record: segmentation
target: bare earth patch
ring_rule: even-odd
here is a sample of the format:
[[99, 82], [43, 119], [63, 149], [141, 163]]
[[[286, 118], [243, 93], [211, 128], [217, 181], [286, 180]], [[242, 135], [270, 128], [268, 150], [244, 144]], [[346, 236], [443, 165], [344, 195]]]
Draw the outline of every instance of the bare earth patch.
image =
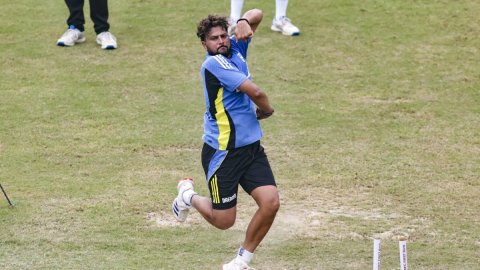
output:
[[[322, 209], [308, 208], [303, 205], [284, 203], [279, 211], [267, 238], [271, 241], [275, 239], [282, 241], [298, 238], [315, 238], [324, 237], [340, 239], [359, 239], [370, 238], [393, 239], [397, 237], [401, 234], [407, 236], [417, 228], [430, 225], [424, 224], [420, 221], [416, 222], [408, 228], [404, 228], [400, 225], [394, 225], [402, 216], [395, 213], [388, 214], [382, 213], [381, 209], [373, 209], [370, 211], [361, 210], [343, 205], [336, 205], [333, 201], [326, 205], [322, 201]], [[200, 226], [206, 228], [211, 227], [196, 210], [192, 209], [185, 223], [177, 222], [167, 207], [164, 211], [146, 213], [146, 221], [155, 226], [163, 228], [172, 227], [185, 227]], [[337, 221], [342, 218], [346, 218], [361, 221], [377, 221], [388, 222], [392, 224], [389, 230], [383, 231], [370, 235], [363, 235], [350, 229], [348, 224]], [[237, 212], [237, 219], [235, 224], [230, 230], [245, 231], [251, 217], [256, 209], [255, 203], [242, 193], [242, 198], [238, 205]]]

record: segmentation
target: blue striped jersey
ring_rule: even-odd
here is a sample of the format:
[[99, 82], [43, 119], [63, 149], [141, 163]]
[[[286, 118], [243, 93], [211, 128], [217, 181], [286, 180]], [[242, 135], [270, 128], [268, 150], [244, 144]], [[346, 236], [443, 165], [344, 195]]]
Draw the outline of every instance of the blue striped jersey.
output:
[[231, 59], [220, 54], [214, 55], [207, 54], [206, 58], [201, 67], [201, 73], [203, 84], [206, 107], [206, 111], [204, 117], [204, 128], [203, 141], [212, 147], [219, 150], [228, 150], [244, 146], [258, 141], [262, 136], [262, 132], [259, 121], [256, 118], [256, 106], [246, 94], [236, 89], [245, 81], [251, 78], [246, 62], [248, 45], [251, 41], [238, 41], [238, 43], [233, 36], [230, 37], [231, 45]]

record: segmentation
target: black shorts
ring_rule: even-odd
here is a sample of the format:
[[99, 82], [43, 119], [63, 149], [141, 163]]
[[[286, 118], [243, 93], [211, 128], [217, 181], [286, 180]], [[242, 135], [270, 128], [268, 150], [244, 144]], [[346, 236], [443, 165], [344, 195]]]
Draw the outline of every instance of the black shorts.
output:
[[271, 185], [276, 186], [275, 180], [267, 157], [259, 141], [258, 142], [239, 148], [231, 150], [218, 150], [205, 143], [202, 150], [202, 163], [205, 173], [211, 197], [213, 209], [228, 209], [234, 207], [237, 202], [238, 185], [240, 184], [244, 190], [249, 194], [256, 188], [262, 186]]

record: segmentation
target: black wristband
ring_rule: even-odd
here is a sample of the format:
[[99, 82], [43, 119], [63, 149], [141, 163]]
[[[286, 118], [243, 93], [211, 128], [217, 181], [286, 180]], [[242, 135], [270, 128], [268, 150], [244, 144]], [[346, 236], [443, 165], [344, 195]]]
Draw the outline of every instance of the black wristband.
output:
[[249, 24], [250, 26], [250, 23], [248, 19], [244, 18], [241, 18], [237, 20], [237, 24], [241, 21], [246, 21], [248, 25]]

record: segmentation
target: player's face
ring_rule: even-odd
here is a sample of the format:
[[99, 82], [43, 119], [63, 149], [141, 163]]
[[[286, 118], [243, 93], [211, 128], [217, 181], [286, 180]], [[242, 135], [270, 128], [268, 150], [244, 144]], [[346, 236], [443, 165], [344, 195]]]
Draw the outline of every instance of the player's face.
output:
[[206, 38], [202, 43], [205, 48], [210, 55], [223, 54], [221, 55], [228, 56], [230, 53], [230, 40], [228, 36], [227, 31], [220, 26], [212, 28], [208, 34]]

